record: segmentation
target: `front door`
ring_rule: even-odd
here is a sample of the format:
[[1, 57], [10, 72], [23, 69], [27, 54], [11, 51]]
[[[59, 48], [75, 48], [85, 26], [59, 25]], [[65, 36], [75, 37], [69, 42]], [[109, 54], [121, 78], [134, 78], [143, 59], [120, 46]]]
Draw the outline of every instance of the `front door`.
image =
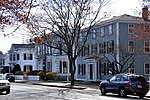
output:
[[93, 79], [93, 64], [90, 64], [90, 79]]

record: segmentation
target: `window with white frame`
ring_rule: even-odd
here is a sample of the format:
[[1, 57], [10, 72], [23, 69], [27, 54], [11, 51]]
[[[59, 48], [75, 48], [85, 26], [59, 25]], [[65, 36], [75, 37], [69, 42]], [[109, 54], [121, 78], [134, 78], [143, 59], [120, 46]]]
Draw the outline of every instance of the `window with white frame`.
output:
[[144, 53], [150, 53], [150, 41], [145, 41], [144, 44]]
[[68, 65], [67, 61], [60, 61], [59, 68], [59, 73], [61, 73], [66, 74], [68, 71]]
[[85, 75], [86, 73], [86, 65], [84, 64], [78, 64], [78, 74], [81, 75]]
[[109, 35], [113, 34], [112, 29], [112, 25], [109, 25], [108, 27], [109, 31]]
[[150, 63], [145, 63], [144, 66], [144, 74], [146, 75], [150, 75]]
[[133, 53], [135, 48], [135, 42], [133, 40], [129, 40], [131, 41], [128, 41], [128, 51], [129, 53]]
[[134, 34], [134, 32], [132, 32], [133, 27], [134, 29], [134, 24], [129, 24], [128, 27], [128, 34]]
[[24, 53], [24, 60], [32, 60], [33, 58], [32, 57], [33, 55], [28, 53]]
[[103, 27], [99, 30], [102, 30], [100, 32], [100, 36], [103, 37], [104, 35], [104, 27]]
[[129, 62], [128, 64], [129, 70], [128, 68], [128, 72], [134, 74], [135, 72], [134, 73], [135, 69], [135, 64], [133, 62]]

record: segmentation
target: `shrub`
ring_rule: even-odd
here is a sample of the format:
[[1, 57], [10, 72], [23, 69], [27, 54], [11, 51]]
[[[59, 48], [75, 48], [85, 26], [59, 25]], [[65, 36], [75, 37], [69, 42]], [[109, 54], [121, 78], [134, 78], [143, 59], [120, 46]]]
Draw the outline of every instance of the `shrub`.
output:
[[45, 79], [44, 78], [45, 75], [43, 71], [40, 71], [40, 73], [39, 71], [37, 75], [39, 75], [41, 79]]
[[39, 71], [37, 70], [33, 70], [35, 71], [26, 72], [27, 75], [38, 75]]
[[21, 71], [21, 68], [19, 64], [16, 64], [13, 69], [12, 72], [14, 75], [17, 71]]
[[24, 75], [24, 72], [22, 71], [18, 71], [14, 74], [17, 75]]
[[47, 72], [46, 75], [46, 79], [49, 80], [54, 80], [57, 74], [57, 72]]

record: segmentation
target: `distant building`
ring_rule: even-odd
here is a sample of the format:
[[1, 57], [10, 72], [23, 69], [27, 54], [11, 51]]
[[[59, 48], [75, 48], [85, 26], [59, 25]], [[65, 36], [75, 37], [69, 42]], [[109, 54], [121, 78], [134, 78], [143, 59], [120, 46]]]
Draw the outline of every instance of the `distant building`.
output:
[[5, 57], [4, 59], [5, 55], [1, 52], [3, 51], [0, 51], [0, 72], [2, 70], [4, 65], [5, 65]]
[[11, 69], [13, 69], [15, 65], [20, 65], [22, 71], [26, 72], [34, 70], [41, 70], [42, 68], [38, 66], [37, 62], [36, 53], [37, 53], [35, 47], [36, 49], [36, 45], [34, 44], [12, 44], [12, 45], [9, 51], [8, 50], [7, 58], [7, 62]]

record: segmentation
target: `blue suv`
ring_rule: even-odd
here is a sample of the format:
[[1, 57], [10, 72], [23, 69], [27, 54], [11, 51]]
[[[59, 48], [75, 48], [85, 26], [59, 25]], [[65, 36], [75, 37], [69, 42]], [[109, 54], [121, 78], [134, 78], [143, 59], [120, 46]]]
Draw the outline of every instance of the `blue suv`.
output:
[[139, 96], [141, 98], [142, 98], [148, 93], [149, 89], [149, 85], [145, 78], [143, 76], [134, 74], [116, 74], [118, 75], [114, 75], [111, 79], [108, 79], [105, 81], [100, 82], [100, 86], [99, 84], [100, 90], [102, 95], [106, 95], [106, 93], [116, 93], [123, 97], [127, 95], [135, 95], [135, 94]]

